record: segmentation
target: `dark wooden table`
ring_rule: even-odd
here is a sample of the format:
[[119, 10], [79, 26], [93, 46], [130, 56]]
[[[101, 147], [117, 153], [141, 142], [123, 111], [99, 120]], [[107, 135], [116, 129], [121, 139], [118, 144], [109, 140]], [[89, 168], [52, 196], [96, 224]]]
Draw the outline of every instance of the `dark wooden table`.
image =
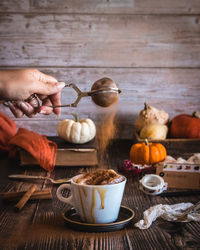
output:
[[[138, 178], [129, 177], [128, 179], [122, 204], [133, 209], [136, 214], [133, 222], [124, 229], [119, 231], [95, 233], [81, 232], [70, 229], [64, 222], [61, 215], [68, 207], [56, 198], [56, 186], [46, 181], [37, 181], [39, 190], [50, 187], [53, 193], [53, 200], [29, 201], [21, 211], [17, 213], [14, 210], [14, 203], [4, 203], [1, 199], [0, 214], [0, 249], [99, 249], [200, 249], [200, 223], [195, 222], [183, 223], [168, 222], [161, 219], [157, 219], [148, 230], [141, 230], [134, 227], [134, 223], [142, 218], [143, 211], [152, 206], [158, 204], [173, 204], [181, 202], [189, 202], [196, 203], [200, 199], [199, 195], [183, 197], [173, 197], [147, 196], [138, 189]], [[12, 160], [8, 158], [7, 154], [0, 155], [0, 192], [26, 190], [33, 182], [12, 181], [7, 178], [8, 174], [23, 173], [34, 175], [48, 175], [44, 170], [37, 166], [21, 167], [16, 160]], [[109, 168], [117, 169], [118, 165], [128, 158], [128, 153], [132, 143], [131, 140], [118, 140], [113, 142], [109, 149], [109, 157], [106, 162]], [[169, 154], [176, 157], [178, 156], [187, 157], [200, 150], [200, 140], [193, 143], [167, 143], [166, 146]], [[54, 171], [50, 174], [51, 178], [71, 177], [80, 172], [84, 168], [76, 167], [56, 167]]]

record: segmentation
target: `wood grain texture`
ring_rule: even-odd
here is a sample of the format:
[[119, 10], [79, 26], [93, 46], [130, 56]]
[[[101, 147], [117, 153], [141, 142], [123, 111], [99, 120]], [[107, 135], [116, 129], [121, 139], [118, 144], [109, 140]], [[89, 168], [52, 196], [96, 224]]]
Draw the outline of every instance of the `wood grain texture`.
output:
[[189, 43], [199, 42], [199, 23], [200, 19], [199, 15], [190, 15], [192, 16], [183, 15], [179, 16], [175, 15], [159, 15], [130, 15], [126, 14], [118, 15], [103, 15], [63, 14], [21, 14], [14, 14], [3, 13], [0, 18], [0, 37], [2, 38], [19, 39], [24, 38], [24, 40], [38, 39], [42, 40], [49, 39], [72, 42], [102, 41], [106, 40], [108, 42], [114, 41], [118, 42], [127, 40], [136, 43], [148, 43], [148, 41], [172, 43], [176, 40], [178, 42]]
[[1, 15], [0, 44], [0, 64], [6, 66], [47, 66], [55, 66], [69, 67], [73, 66], [80, 67], [175, 67], [200, 67], [200, 28], [198, 16], [174, 16], [134, 15], [66, 15], [30, 15], [11, 14], [7, 15]]
[[[56, 198], [56, 191], [57, 187], [42, 181], [38, 183], [41, 189], [48, 188], [52, 188], [53, 199], [48, 201], [39, 201], [27, 203], [23, 210], [17, 216], [13, 209], [12, 204], [0, 204], [1, 213], [0, 216], [0, 249], [81, 249], [85, 250], [90, 249], [98, 250], [123, 249], [198, 249], [200, 242], [200, 223], [196, 222], [184, 223], [175, 223], [165, 221], [159, 218], [152, 225], [148, 230], [140, 230], [134, 227], [133, 223], [123, 230], [113, 232], [91, 233], [74, 231], [66, 226], [62, 218], [61, 213], [69, 207]], [[199, 196], [181, 197], [171, 197], [147, 196], [138, 189], [138, 177], [128, 177], [123, 199], [122, 204], [131, 208], [135, 211], [136, 215], [134, 223], [141, 219], [143, 215], [143, 211], [154, 205], [161, 204], [174, 204], [182, 202], [188, 202], [197, 203]], [[53, 178], [58, 179], [64, 176], [71, 177], [78, 174], [83, 169], [79, 168], [58, 168], [50, 174], [45, 172], [40, 168], [33, 167], [26, 169], [20, 168], [14, 161], [10, 162], [6, 156], [1, 155], [0, 160], [1, 167], [0, 172], [0, 192], [11, 189], [24, 190], [31, 184], [9, 180], [4, 177], [8, 173], [22, 173], [36, 175], [47, 175]], [[118, 164], [121, 164], [128, 156], [129, 149], [132, 144], [132, 140], [115, 140], [108, 149], [109, 157], [107, 163], [110, 168], [117, 169]], [[170, 143], [167, 148], [171, 155], [176, 156], [178, 154], [183, 157], [191, 155], [199, 148], [199, 144], [192, 148], [188, 145], [183, 144], [176, 148]], [[87, 172], [87, 167], [83, 170]]]
[[200, 4], [198, 0], [189, 0], [191, 1], [183, 0], [159, 0], [161, 1], [153, 0], [124, 0], [122, 1], [118, 0], [112, 1], [90, 0], [85, 0], [81, 1], [77, 0], [60, 0], [54, 1], [46, 0], [42, 1], [38, 0], [28, 0], [30, 1], [22, 0], [1, 0], [0, 5], [0, 12], [22, 12], [20, 13], [28, 12], [61, 13], [88, 13], [92, 14], [95, 13], [102, 14], [106, 13], [109, 14], [114, 13], [121, 14], [121, 13], [136, 14], [194, 14], [192, 13], [199, 14], [200, 12]]
[[[54, 1], [46, 0], [41, 2], [37, 0], [23, 1], [9, 1], [1, 0], [0, 5], [0, 68], [35, 67], [48, 74], [55, 76], [58, 80], [76, 83], [79, 88], [84, 91], [90, 90], [92, 83], [106, 75], [114, 80], [122, 91], [116, 108], [117, 112], [116, 121], [119, 127], [117, 138], [129, 138], [133, 136], [133, 122], [146, 101], [151, 105], [165, 110], [169, 113], [171, 118], [180, 113], [186, 113], [190, 114], [195, 110], [199, 109], [200, 97], [200, 35], [200, 2], [196, 0], [187, 1], [171, 0], [151, 0], [145, 1], [141, 0], [109, 1], [103, 2], [98, 0], [90, 1]], [[75, 111], [82, 117], [88, 117], [94, 120], [97, 125], [101, 122], [105, 109], [100, 109], [91, 102], [91, 98], [83, 98], [76, 109], [63, 108], [60, 119], [55, 119], [55, 115], [45, 116], [38, 115], [32, 119], [27, 118], [15, 119], [17, 125], [46, 135], [56, 135], [56, 128], [59, 121], [64, 118], [71, 118], [70, 112]], [[76, 95], [70, 89], [64, 89], [62, 93], [62, 103], [72, 103]], [[1, 105], [0, 110], [13, 118], [9, 110]]]
[[[32, 119], [24, 117], [19, 119], [15, 119], [7, 108], [0, 104], [0, 111], [6, 114], [16, 121], [17, 125], [44, 134], [51, 135], [56, 135], [57, 134], [56, 130], [58, 122], [64, 118], [68, 118], [72, 119], [71, 113], [75, 112], [81, 117], [88, 117], [94, 120], [95, 123], [99, 124], [105, 112], [107, 113], [116, 111], [116, 122], [119, 126], [118, 135], [119, 138], [129, 138], [133, 136], [133, 123], [140, 110], [143, 109], [144, 102], [147, 102], [151, 105], [166, 110], [169, 114], [171, 119], [176, 115], [180, 113], [185, 113], [192, 114], [194, 110], [199, 109], [200, 97], [200, 86], [199, 81], [200, 77], [200, 73], [199, 69], [163, 69], [141, 68], [137, 69], [133, 68], [118, 68], [120, 69], [112, 68], [39, 68], [43, 72], [52, 75], [58, 79], [66, 82], [67, 83], [73, 82], [83, 91], [89, 91], [94, 81], [103, 77], [107, 76], [111, 78], [115, 81], [122, 92], [119, 96], [119, 101], [116, 107], [108, 109], [100, 108], [93, 103], [90, 97], [84, 97], [76, 108], [62, 108], [62, 112], [59, 119], [55, 119], [55, 115], [46, 116], [42, 115], [38, 115]], [[76, 95], [74, 91], [69, 88], [64, 88], [62, 95], [62, 103], [69, 103], [73, 102]]]
[[[75, 110], [80, 117], [89, 117], [99, 126], [104, 113], [116, 111], [116, 123], [119, 127], [117, 137], [130, 139], [112, 143], [108, 153], [110, 159], [106, 158], [104, 164], [114, 169], [129, 157], [129, 150], [134, 141], [133, 123], [145, 101], [154, 106], [165, 110], [169, 113], [171, 118], [180, 113], [190, 113], [199, 108], [200, 100], [200, 0], [194, 0], [113, 0], [104, 1], [96, 0], [81, 1], [77, 0], [27, 0], [0, 0], [0, 68], [34, 67], [67, 83], [74, 82], [83, 91], [90, 90], [92, 83], [102, 77], [107, 76], [113, 79], [122, 91], [117, 107], [107, 110], [99, 108], [91, 102], [91, 98], [83, 98], [77, 108], [69, 109], [62, 109], [62, 113], [59, 119], [55, 119], [54, 115], [46, 116], [38, 115], [32, 119], [24, 117], [16, 120], [5, 106], [0, 105], [0, 110], [16, 121], [18, 127], [24, 127], [39, 133], [53, 136], [57, 134], [56, 129], [58, 122], [65, 118], [72, 118], [70, 113]], [[132, 223], [126, 229], [117, 232], [95, 233], [77, 232], [66, 227], [61, 216], [62, 212], [68, 208], [56, 198], [56, 187], [43, 181], [38, 183], [40, 190], [51, 187], [53, 194], [53, 201], [39, 201], [27, 203], [23, 210], [16, 216], [13, 210], [13, 204], [4, 204], [0, 201], [0, 249], [92, 249], [96, 250], [135, 249], [198, 249], [200, 244], [200, 223], [176, 223], [168, 222], [158, 219], [149, 230], [141, 230], [134, 228]], [[50, 174], [38, 167], [28, 168], [19, 167], [17, 160], [8, 160], [7, 155], [0, 155], [0, 192], [27, 190], [30, 183], [13, 181], [7, 179], [8, 174], [27, 174], [48, 176], [56, 179], [66, 177], [71, 177], [81, 172], [84, 168], [58, 168]], [[195, 203], [199, 200], [199, 196], [182, 197], [150, 197], [138, 191], [138, 178], [129, 177], [127, 183], [123, 200], [123, 204], [133, 209], [136, 213], [135, 222], [142, 218], [142, 212], [154, 204], [172, 204], [189, 201]], [[165, 143], [169, 155], [186, 158], [199, 151], [199, 140], [194, 143]], [[63, 89], [62, 103], [69, 103], [75, 95], [68, 89]]]

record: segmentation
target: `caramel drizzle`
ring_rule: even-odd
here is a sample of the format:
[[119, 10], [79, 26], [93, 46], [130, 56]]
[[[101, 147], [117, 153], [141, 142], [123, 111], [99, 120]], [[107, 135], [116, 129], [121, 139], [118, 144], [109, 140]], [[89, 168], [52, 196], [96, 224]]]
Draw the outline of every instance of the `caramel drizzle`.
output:
[[96, 219], [94, 215], [94, 210], [96, 206], [96, 191], [98, 192], [100, 197], [101, 201], [100, 209], [104, 209], [104, 204], [106, 192], [107, 190], [105, 188], [101, 188], [95, 187], [97, 188], [93, 188], [92, 193], [92, 200], [91, 213], [92, 219], [94, 223], [96, 223]]
[[85, 197], [87, 197], [87, 192], [85, 188], [83, 187], [82, 186], [82, 190], [83, 192]]
[[81, 205], [83, 213], [83, 219], [86, 220], [86, 215], [85, 211], [84, 204], [81, 193], [81, 189], [82, 190], [85, 197], [87, 196], [87, 194], [86, 190], [82, 187], [83, 188], [79, 187], [78, 191], [79, 189], [79, 195], [81, 203]]

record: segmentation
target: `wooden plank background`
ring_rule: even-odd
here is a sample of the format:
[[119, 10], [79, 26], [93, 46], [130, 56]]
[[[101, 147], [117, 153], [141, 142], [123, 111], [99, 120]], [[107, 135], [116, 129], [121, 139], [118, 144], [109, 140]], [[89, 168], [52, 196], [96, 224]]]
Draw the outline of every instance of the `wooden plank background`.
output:
[[[76, 111], [81, 117], [91, 117], [98, 125], [104, 113], [116, 111], [116, 121], [119, 127], [118, 138], [132, 138], [134, 121], [145, 101], [154, 106], [165, 110], [169, 113], [171, 118], [180, 113], [191, 113], [195, 110], [200, 109], [200, 1], [196, 0], [187, 1], [171, 0], [127, 0], [121, 1], [117, 0], [103, 1], [96, 0], [84, 1], [67, 1], [59, 0], [55, 1], [23, 0], [18, 1], [2, 0], [0, 4], [0, 69], [11, 68], [34, 67], [67, 83], [74, 82], [81, 90], [88, 91], [96, 80], [107, 75], [114, 80], [122, 91], [117, 106], [106, 110], [98, 107], [92, 103], [90, 98], [83, 98], [76, 109], [64, 108], [59, 119], [55, 119], [54, 115], [46, 116], [38, 115], [32, 119], [24, 117], [15, 120], [18, 126], [27, 128], [48, 135], [56, 135], [56, 127], [59, 121], [64, 118], [69, 118], [72, 111]], [[64, 89], [62, 96], [62, 103], [70, 103], [75, 95], [70, 89]], [[9, 110], [1, 105], [0, 110], [13, 118]]]

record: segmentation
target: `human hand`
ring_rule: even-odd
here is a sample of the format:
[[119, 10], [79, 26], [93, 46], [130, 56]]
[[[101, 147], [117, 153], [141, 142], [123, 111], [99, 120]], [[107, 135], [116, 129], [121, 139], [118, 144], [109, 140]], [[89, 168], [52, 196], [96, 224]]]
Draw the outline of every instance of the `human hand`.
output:
[[[17, 69], [15, 70], [6, 70], [0, 71], [0, 99], [8, 101], [9, 108], [16, 117], [21, 117], [25, 114], [29, 117], [33, 117], [36, 113], [49, 114], [53, 112], [57, 115], [61, 114], [60, 113], [60, 108], [51, 108], [47, 106], [60, 105], [61, 103], [60, 98], [61, 90], [66, 85], [62, 82], [58, 82], [54, 77], [44, 74], [36, 69]], [[37, 94], [37, 96], [41, 101], [41, 107], [37, 99], [34, 98], [29, 100], [28, 98], [33, 94]]]

